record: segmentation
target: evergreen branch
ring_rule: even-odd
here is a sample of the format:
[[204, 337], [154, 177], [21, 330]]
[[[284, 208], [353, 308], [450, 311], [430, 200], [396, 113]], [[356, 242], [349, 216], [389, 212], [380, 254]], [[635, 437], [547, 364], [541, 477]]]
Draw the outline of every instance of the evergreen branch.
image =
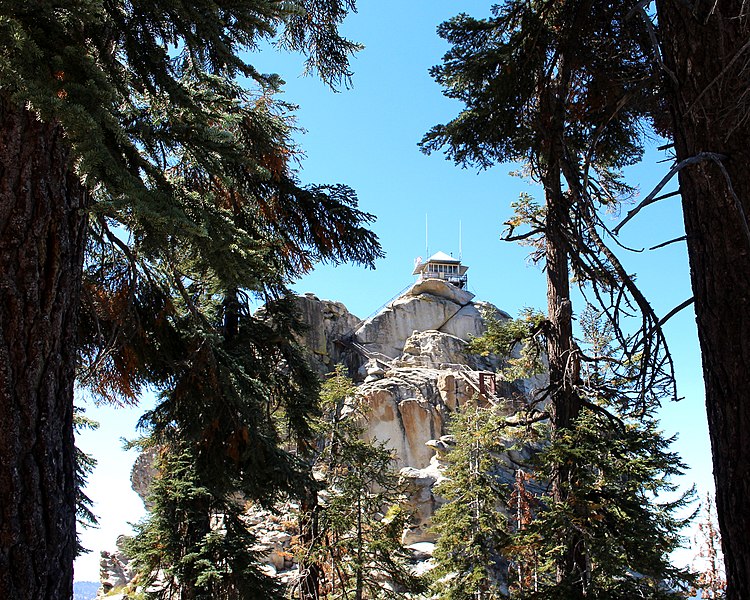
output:
[[623, 420], [605, 407], [588, 400], [582, 395], [581, 397], [581, 401], [584, 406], [594, 412], [603, 416], [609, 420], [610, 424], [618, 428], [623, 432], [625, 429], [625, 424]]

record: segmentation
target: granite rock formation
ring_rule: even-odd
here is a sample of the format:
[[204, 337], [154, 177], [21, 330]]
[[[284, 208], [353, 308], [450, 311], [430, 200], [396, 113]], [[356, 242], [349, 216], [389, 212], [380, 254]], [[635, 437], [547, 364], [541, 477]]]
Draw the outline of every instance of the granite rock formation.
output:
[[128, 538], [125, 536], [118, 536], [116, 543], [116, 550], [113, 552], [102, 551], [100, 563], [100, 580], [101, 586], [97, 593], [97, 598], [106, 596], [109, 597], [112, 592], [126, 587], [133, 579], [135, 575], [135, 571], [131, 562], [124, 549], [124, 545]]
[[[466, 343], [486, 330], [485, 315], [489, 313], [502, 320], [510, 316], [489, 303], [475, 302], [473, 294], [438, 279], [429, 279], [416, 284], [369, 319], [363, 321], [351, 313], [343, 304], [307, 294], [296, 298], [301, 317], [307, 327], [300, 337], [301, 344], [307, 349], [311, 363], [321, 375], [331, 372], [336, 364], [345, 363], [358, 385], [357, 391], [369, 408], [366, 421], [366, 437], [384, 442], [394, 450], [397, 465], [408, 492], [408, 500], [413, 518], [403, 540], [413, 551], [417, 571], [427, 570], [435, 539], [430, 529], [431, 516], [443, 501], [434, 493], [434, 486], [441, 480], [453, 441], [446, 433], [451, 413], [470, 403], [500, 404], [510, 415], [546, 384], [543, 377], [506, 383], [498, 373], [501, 363], [499, 357], [470, 355]], [[274, 514], [252, 509], [247, 514], [248, 527], [257, 534], [257, 549], [265, 553], [266, 570], [286, 582], [297, 576], [293, 553], [298, 533], [294, 528], [296, 506], [289, 504]], [[137, 461], [132, 474], [133, 486], [145, 501], [149, 482], [153, 477], [153, 456], [144, 456]], [[103, 552], [102, 577], [111, 585], [119, 581], [121, 560]], [[497, 476], [512, 481], [515, 460], [527, 457], [507, 455], [507, 467]]]
[[414, 332], [436, 331], [452, 335], [466, 341], [472, 336], [481, 335], [485, 330], [484, 320], [481, 311], [482, 306], [472, 302], [474, 295], [467, 291], [455, 287], [449, 283], [436, 279], [429, 279], [417, 283], [371, 318], [363, 322], [355, 332], [357, 340], [370, 351], [379, 353], [392, 358], [398, 358], [403, 353], [405, 344]]
[[346, 362], [347, 358], [344, 347], [340, 344], [340, 340], [352, 334], [361, 324], [361, 320], [349, 312], [342, 303], [328, 300], [320, 300], [314, 294], [308, 293], [296, 298], [296, 303], [302, 321], [305, 325], [305, 331], [301, 334], [300, 341], [304, 347], [308, 350], [311, 363], [319, 373], [323, 374], [333, 369], [336, 364]]
[[[433, 494], [433, 487], [441, 478], [450, 444], [447, 429], [451, 414], [468, 403], [499, 404], [511, 415], [546, 383], [543, 377], [506, 383], [498, 372], [503, 362], [497, 357], [472, 355], [467, 352], [467, 341], [486, 332], [485, 315], [489, 313], [500, 319], [510, 318], [508, 314], [485, 302], [474, 302], [474, 295], [439, 279], [428, 279], [417, 283], [371, 318], [363, 321], [355, 331], [337, 340], [318, 338], [318, 348], [346, 347], [340, 356], [345, 357], [348, 365], [360, 365], [354, 376], [360, 383], [357, 390], [369, 408], [366, 423], [366, 437], [384, 442], [394, 450], [397, 465], [408, 488], [414, 519], [404, 538], [407, 543], [429, 543], [435, 540], [429, 529], [430, 517], [442, 501]], [[305, 298], [305, 318], [315, 323], [321, 321], [309, 315], [328, 311], [329, 301], [320, 301], [307, 294]], [[507, 456], [508, 473], [497, 474], [504, 479], [513, 477], [513, 461], [521, 456]]]

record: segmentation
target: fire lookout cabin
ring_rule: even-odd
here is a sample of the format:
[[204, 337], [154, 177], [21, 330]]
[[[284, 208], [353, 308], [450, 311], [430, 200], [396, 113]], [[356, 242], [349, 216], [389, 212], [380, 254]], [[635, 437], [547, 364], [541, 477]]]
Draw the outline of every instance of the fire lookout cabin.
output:
[[441, 279], [446, 281], [461, 289], [465, 288], [467, 284], [467, 277], [466, 273], [469, 267], [461, 265], [461, 261], [452, 257], [445, 253], [439, 251], [423, 262], [421, 257], [416, 259], [413, 274], [419, 277], [418, 281], [429, 279]]

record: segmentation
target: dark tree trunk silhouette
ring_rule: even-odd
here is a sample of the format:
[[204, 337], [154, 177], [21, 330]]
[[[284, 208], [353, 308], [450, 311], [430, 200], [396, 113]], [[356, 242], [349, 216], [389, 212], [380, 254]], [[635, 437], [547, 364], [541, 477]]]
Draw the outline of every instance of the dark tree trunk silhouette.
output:
[[724, 548], [729, 600], [750, 599], [750, 422], [750, 236], [747, 217], [750, 212], [750, 117], [747, 97], [749, 86], [750, 32], [747, 9], [741, 1], [699, 2], [691, 12], [691, 4], [662, 0], [657, 3], [668, 101], [673, 123], [676, 157], [679, 161], [705, 153], [716, 153], [723, 158], [704, 160], [682, 169], [679, 175], [698, 330], [703, 359], [708, 423], [712, 448], [718, 518]]
[[60, 126], [42, 122], [33, 113], [16, 107], [0, 94], [0, 597], [17, 600], [58, 600], [72, 597], [73, 562], [76, 550], [73, 415], [73, 391], [76, 362], [76, 329], [79, 306], [86, 217], [85, 213], [86, 193], [77, 177], [69, 170], [69, 148]]

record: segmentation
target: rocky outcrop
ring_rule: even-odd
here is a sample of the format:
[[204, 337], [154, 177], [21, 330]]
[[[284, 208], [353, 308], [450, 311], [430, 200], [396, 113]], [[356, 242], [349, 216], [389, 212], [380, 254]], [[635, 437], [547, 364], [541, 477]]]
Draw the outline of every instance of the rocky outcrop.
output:
[[136, 574], [130, 559], [125, 552], [124, 545], [128, 539], [127, 536], [118, 536], [116, 543], [116, 551], [111, 552], [101, 551], [100, 570], [100, 578], [101, 586], [97, 594], [98, 598], [109, 594], [114, 590], [119, 590], [124, 588], [130, 584]]
[[415, 332], [434, 330], [450, 334], [464, 340], [468, 340], [470, 336], [479, 336], [485, 329], [483, 318], [477, 306], [471, 302], [473, 294], [459, 289], [444, 281], [438, 280], [429, 280], [417, 284], [382, 310], [378, 314], [364, 322], [355, 332], [356, 339], [368, 349], [396, 359], [403, 353], [405, 342]]
[[[439, 279], [427, 279], [417, 283], [373, 317], [361, 323], [338, 343], [330, 337], [342, 333], [347, 327], [335, 327], [330, 316], [334, 305], [338, 315], [349, 315], [342, 305], [307, 295], [300, 299], [306, 321], [312, 325], [304, 341], [313, 356], [342, 359], [342, 345], [359, 354], [363, 365], [358, 374], [361, 384], [357, 390], [368, 409], [365, 426], [365, 437], [383, 442], [394, 451], [397, 466], [406, 485], [414, 519], [404, 539], [410, 543], [434, 541], [429, 529], [430, 517], [441, 501], [433, 495], [433, 487], [440, 478], [441, 461], [447, 448], [446, 433], [451, 414], [467, 403], [502, 403], [510, 415], [529, 394], [545, 383], [542, 378], [510, 384], [492, 375], [502, 364], [497, 356], [484, 357], [467, 353], [467, 341], [486, 332], [485, 314], [490, 314], [501, 320], [510, 316], [487, 302], [475, 302], [473, 294]], [[481, 377], [490, 377], [492, 385], [482, 387]]]
[[147, 510], [150, 510], [151, 506], [148, 500], [150, 485], [156, 474], [155, 463], [157, 448], [149, 448], [138, 455], [132, 467], [130, 477], [132, 489], [136, 492], [143, 502]]
[[342, 303], [328, 300], [321, 300], [313, 294], [309, 293], [296, 298], [296, 305], [306, 329], [301, 335], [300, 343], [308, 350], [311, 362], [318, 372], [322, 374], [331, 371], [336, 364], [346, 362], [345, 350], [339, 341], [354, 332], [360, 325], [362, 320], [350, 313]]
[[416, 331], [406, 340], [403, 349], [403, 353], [396, 364], [403, 366], [425, 367], [439, 370], [443, 365], [471, 363], [475, 367], [476, 358], [467, 354], [465, 341], [453, 335], [434, 330]]
[[[435, 492], [435, 486], [442, 479], [448, 453], [454, 441], [446, 434], [451, 415], [469, 403], [500, 404], [508, 414], [546, 383], [544, 377], [510, 383], [495, 375], [502, 363], [496, 356], [483, 357], [467, 353], [467, 341], [486, 332], [485, 315], [489, 313], [500, 319], [510, 317], [489, 303], [475, 302], [473, 295], [442, 280], [427, 279], [416, 284], [370, 319], [362, 321], [348, 311], [343, 304], [305, 294], [295, 300], [307, 329], [299, 337], [314, 367], [321, 374], [329, 373], [337, 363], [345, 363], [359, 384], [357, 391], [366, 407], [365, 437], [383, 442], [392, 449], [406, 490], [412, 519], [403, 541], [412, 548], [419, 570], [428, 570], [434, 538], [430, 528], [431, 517], [443, 501]], [[291, 504], [274, 513], [251, 509], [247, 514], [247, 525], [256, 535], [256, 549], [262, 555], [268, 572], [287, 582], [298, 576], [294, 556], [298, 533], [295, 528], [295, 507]], [[103, 553], [103, 577], [113, 586], [127, 578], [128, 563], [123, 555]], [[145, 501], [149, 483], [153, 477], [153, 456], [141, 456], [133, 468], [132, 485]], [[511, 482], [516, 462], [527, 458], [525, 451], [519, 454], [508, 453], [498, 478]]]
[[391, 368], [381, 380], [361, 385], [358, 390], [368, 408], [366, 434], [368, 438], [380, 440], [394, 450], [398, 467], [425, 468], [429, 463], [434, 453], [425, 443], [445, 434], [448, 416], [456, 407], [468, 402], [478, 394], [456, 371], [443, 371], [432, 368], [407, 368]]
[[443, 436], [438, 440], [429, 440], [425, 445], [436, 453], [431, 458], [428, 466], [422, 469], [417, 469], [413, 467], [405, 467], [400, 470], [400, 476], [403, 483], [407, 499], [407, 505], [412, 515], [410, 521], [409, 526], [403, 535], [403, 544], [410, 545], [435, 541], [436, 537], [431, 528], [431, 520], [433, 513], [446, 501], [435, 494], [435, 486], [443, 480], [445, 468], [447, 467], [446, 457], [455, 444], [452, 436]]
[[298, 542], [298, 504], [288, 503], [279, 508], [284, 509], [273, 514], [257, 507], [252, 507], [247, 511], [245, 519], [248, 527], [256, 536], [256, 542], [253, 548], [260, 555], [266, 566], [266, 572], [275, 575], [286, 573], [288, 577], [294, 576], [290, 571], [296, 570], [294, 547]]

